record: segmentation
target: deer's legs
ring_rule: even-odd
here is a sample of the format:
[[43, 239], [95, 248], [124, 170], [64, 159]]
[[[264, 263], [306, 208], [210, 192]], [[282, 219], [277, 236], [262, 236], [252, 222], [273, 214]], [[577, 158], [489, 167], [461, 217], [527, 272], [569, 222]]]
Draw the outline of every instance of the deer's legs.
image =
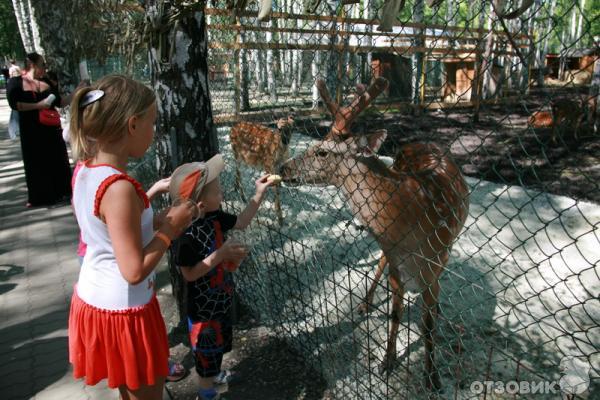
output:
[[280, 226], [283, 226], [283, 217], [281, 207], [280, 194], [280, 190], [279, 186], [275, 186], [274, 191], [275, 189], [275, 195], [274, 193], [275, 199], [275, 203], [274, 205], [278, 220]]
[[425, 384], [428, 389], [440, 390], [441, 383], [438, 371], [435, 365], [434, 354], [434, 342], [435, 324], [439, 311], [439, 294], [440, 288], [438, 279], [436, 277], [422, 293], [423, 300], [422, 307], [422, 328], [425, 345]]
[[388, 278], [392, 292], [392, 303], [391, 326], [387, 346], [385, 358], [381, 366], [381, 372], [385, 372], [390, 373], [397, 358], [396, 345], [399, 327], [402, 317], [404, 309], [403, 299], [404, 293], [404, 287], [397, 274], [394, 268], [390, 268], [389, 274]]
[[375, 276], [372, 283], [362, 304], [359, 305], [358, 309], [359, 313], [364, 314], [368, 313], [370, 304], [372, 304], [375, 292], [379, 281], [387, 263], [386, 257], [383, 253], [379, 261]]
[[235, 185], [239, 192], [242, 200], [243, 202], [247, 202], [246, 197], [243, 190], [243, 186], [241, 177], [241, 173], [239, 168], [239, 164], [236, 160], [235, 167], [236, 171], [235, 184]]

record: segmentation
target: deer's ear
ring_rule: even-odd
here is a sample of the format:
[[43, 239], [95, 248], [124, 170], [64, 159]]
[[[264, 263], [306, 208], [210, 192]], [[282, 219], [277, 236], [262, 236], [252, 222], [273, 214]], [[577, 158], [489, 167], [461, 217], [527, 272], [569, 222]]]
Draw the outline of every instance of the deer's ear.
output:
[[368, 146], [372, 152], [377, 153], [384, 142], [387, 136], [387, 129], [383, 129], [367, 134]]

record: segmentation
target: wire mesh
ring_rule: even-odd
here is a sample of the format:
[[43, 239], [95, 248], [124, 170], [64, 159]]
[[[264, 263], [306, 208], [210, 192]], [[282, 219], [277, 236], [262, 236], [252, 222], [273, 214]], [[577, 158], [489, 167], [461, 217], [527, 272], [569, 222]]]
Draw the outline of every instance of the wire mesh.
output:
[[[287, 183], [270, 193], [252, 226], [242, 235], [253, 246], [250, 259], [238, 273], [238, 287], [244, 302], [301, 352], [323, 373], [335, 398], [425, 398], [435, 393], [443, 398], [556, 398], [562, 395], [589, 399], [599, 396], [600, 333], [598, 225], [600, 221], [598, 114], [600, 12], [598, 1], [411, 1], [303, 2], [274, 0], [269, 21], [256, 21], [259, 4], [251, 3], [243, 10], [232, 10], [219, 3], [206, 10], [210, 50], [209, 71], [211, 98], [221, 148], [229, 167], [222, 177], [228, 211], [240, 212], [266, 164], [275, 163], [269, 173], [282, 173]], [[347, 105], [380, 76], [390, 84], [356, 119], [349, 134], [331, 135], [332, 118], [315, 83], [322, 77], [335, 104]], [[438, 237], [456, 215], [460, 203], [449, 199], [460, 177], [448, 177], [447, 157], [454, 160], [465, 177], [470, 206], [464, 226], [451, 245]], [[390, 353], [395, 273], [406, 279], [417, 265], [425, 284], [415, 289], [406, 282], [398, 334]], [[438, 281], [441, 288], [431, 355], [421, 328], [421, 293], [430, 294]], [[368, 153], [372, 132], [388, 130], [377, 157]], [[402, 158], [417, 143], [435, 143], [440, 150]], [[384, 247], [389, 262], [380, 281], [374, 276]], [[296, 174], [292, 183], [279, 168], [290, 157]], [[438, 392], [427, 367], [430, 356], [441, 378]], [[400, 210], [383, 231], [377, 227], [387, 210]], [[359, 313], [372, 284], [376, 288], [367, 313]], [[240, 128], [247, 142], [235, 150], [234, 130]], [[390, 245], [396, 230], [419, 239], [411, 244], [405, 237]], [[439, 279], [427, 277], [439, 266], [444, 267]], [[405, 208], [418, 197], [421, 208]], [[295, 119], [292, 127], [285, 122], [290, 114]], [[240, 121], [255, 125], [235, 128]], [[376, 213], [364, 211], [384, 204]], [[511, 11], [524, 11], [512, 19]]]

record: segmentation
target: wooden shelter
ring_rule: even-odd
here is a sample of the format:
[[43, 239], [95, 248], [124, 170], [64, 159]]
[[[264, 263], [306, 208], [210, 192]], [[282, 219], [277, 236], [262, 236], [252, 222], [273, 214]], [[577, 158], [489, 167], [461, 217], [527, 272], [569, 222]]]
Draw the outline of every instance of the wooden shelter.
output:
[[[572, 49], [566, 50], [564, 55], [565, 63], [565, 71], [570, 71], [574, 76], [579, 75], [585, 78], [581, 83], [590, 83], [592, 74], [593, 74], [594, 64], [600, 57], [600, 49], [595, 47], [593, 48]], [[552, 53], [547, 55], [546, 56], [546, 60], [547, 76], [554, 79], [559, 79], [559, 75], [561, 58], [561, 54]]]
[[471, 97], [472, 88], [475, 77], [475, 58], [447, 58], [441, 60], [444, 67], [443, 72], [442, 94], [441, 92], [442, 101], [447, 102], [470, 101]]

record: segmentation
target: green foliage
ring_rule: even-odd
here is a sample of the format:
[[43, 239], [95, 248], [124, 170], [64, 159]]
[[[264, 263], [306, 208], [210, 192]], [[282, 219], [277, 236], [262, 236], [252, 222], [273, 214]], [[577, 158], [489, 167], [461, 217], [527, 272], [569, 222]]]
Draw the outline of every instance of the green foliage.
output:
[[590, 23], [591, 35], [596, 36], [600, 35], [600, 0], [591, 0], [586, 7], [586, 15], [587, 19]]
[[11, 0], [0, 0], [0, 56], [13, 57], [17, 59], [24, 59], [24, 51], [19, 32]]

